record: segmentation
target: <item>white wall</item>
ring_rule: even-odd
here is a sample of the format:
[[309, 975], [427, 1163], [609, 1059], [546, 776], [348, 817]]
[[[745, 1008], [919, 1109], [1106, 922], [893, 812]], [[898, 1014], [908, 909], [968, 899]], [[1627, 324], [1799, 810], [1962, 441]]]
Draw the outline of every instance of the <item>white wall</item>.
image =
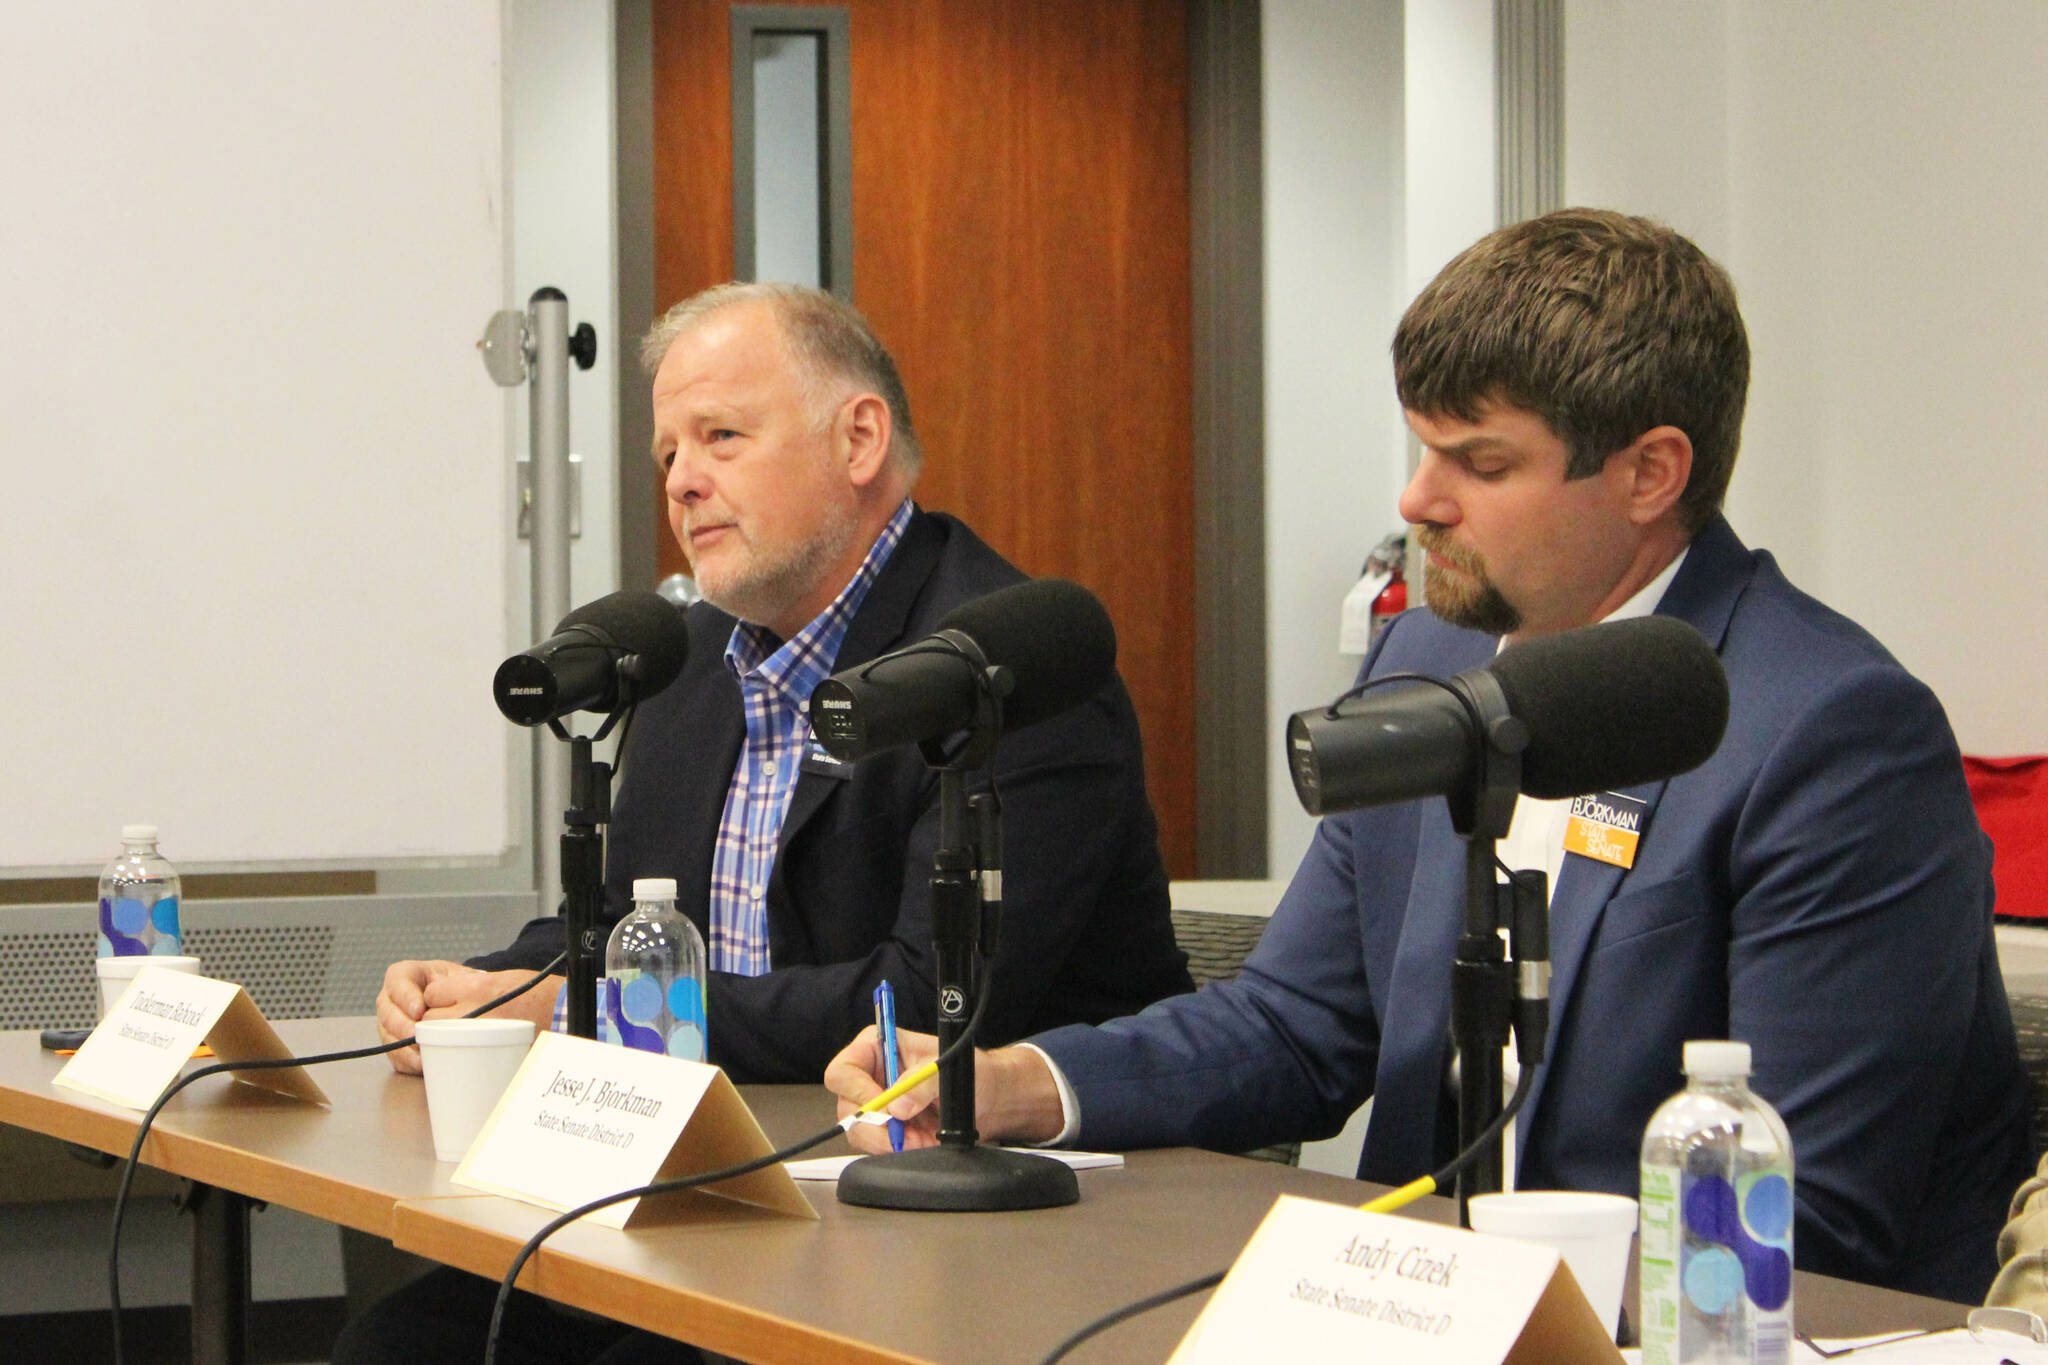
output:
[[[1564, 202], [1573, 205], [1632, 206], [1673, 226], [1725, 264], [1730, 244], [1728, 225], [1729, 138], [1725, 7], [1717, 0], [1691, 4], [1642, 4], [1632, 0], [1570, 0], [1564, 10]], [[1642, 79], [1653, 63], [1655, 81]]]
[[1389, 347], [1401, 310], [1443, 262], [1495, 225], [1493, 0], [1266, 0], [1263, 10], [1267, 605], [1269, 877], [1290, 877], [1315, 828], [1296, 800], [1282, 749], [1285, 721], [1294, 712], [1326, 701], [1351, 684], [1359, 662], [1337, 650], [1340, 604], [1371, 547], [1402, 524], [1395, 505], [1408, 472], [1408, 436], [1393, 394]]
[[[597, 363], [590, 371], [572, 371], [570, 385], [570, 449], [583, 458], [581, 535], [571, 549], [571, 602], [582, 603], [618, 588], [618, 366], [638, 362], [615, 353], [617, 302], [614, 85], [614, 41], [610, 0], [509, 0], [506, 30], [508, 165], [514, 292], [506, 306], [523, 308], [534, 290], [552, 284], [568, 295], [571, 326], [587, 320], [601, 338]], [[528, 452], [527, 408], [522, 395], [514, 435], [519, 456]], [[521, 552], [515, 565], [522, 614], [529, 596], [527, 556]], [[530, 642], [523, 613], [513, 624], [519, 648]]]
[[[524, 310], [533, 291], [550, 284], [568, 295], [571, 324], [590, 322], [601, 340], [594, 368], [570, 373], [570, 447], [582, 460], [582, 535], [572, 543], [570, 601], [581, 604], [618, 588], [618, 365], [638, 362], [615, 353], [617, 294], [613, 21], [610, 0], [506, 0], [504, 34], [508, 227], [512, 283], [501, 306]], [[513, 845], [493, 865], [380, 871], [379, 892], [507, 891], [533, 885], [531, 755], [538, 744], [559, 745], [545, 730], [530, 731], [506, 723], [503, 736], [510, 758]], [[504, 652], [513, 653], [538, 639], [530, 619], [530, 555], [523, 539], [508, 554]], [[505, 459], [512, 462], [529, 454], [528, 390], [507, 390], [511, 413]], [[502, 524], [510, 537], [517, 516], [509, 479]]]
[[1979, 0], [1971, 5], [1725, 0], [1682, 7], [1571, 0], [1566, 33], [1568, 198], [1651, 213], [1694, 235], [1733, 271], [1751, 333], [1755, 365], [1744, 447], [1728, 505], [1739, 532], [1774, 551], [1798, 582], [1869, 628], [1942, 696], [1967, 752], [2032, 752], [2048, 747], [2037, 699], [2048, 658], [2035, 598], [2048, 570], [2048, 544], [2036, 526], [2048, 500], [2048, 274], [2042, 270], [2041, 223], [2048, 218], [2048, 106], [2039, 97], [2040, 69], [2048, 53], [2048, 7], [2031, 0]]
[[1338, 653], [1338, 607], [1372, 545], [1399, 524], [1388, 489], [1397, 485], [1401, 445], [1385, 350], [1397, 311], [1401, 235], [1402, 19], [1400, 4], [1343, 0], [1268, 0], [1263, 8], [1266, 462], [1265, 503], [1268, 693], [1269, 876], [1290, 877], [1314, 829], [1295, 798], [1280, 742], [1289, 713], [1329, 699], [1350, 683], [1358, 662]]
[[1399, 307], [1403, 309], [1452, 257], [1497, 225], [1497, 133], [1494, 37], [1494, 0], [1408, 0], [1405, 36], [1406, 159], [1404, 180], [1402, 282]]

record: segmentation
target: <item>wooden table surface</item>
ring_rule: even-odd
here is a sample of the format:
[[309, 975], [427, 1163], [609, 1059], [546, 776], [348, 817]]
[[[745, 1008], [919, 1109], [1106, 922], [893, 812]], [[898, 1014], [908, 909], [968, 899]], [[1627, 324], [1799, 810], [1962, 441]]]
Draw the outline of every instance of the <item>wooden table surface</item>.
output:
[[[156, 1121], [142, 1154], [145, 1164], [386, 1238], [392, 1235], [394, 1209], [401, 1200], [473, 1195], [449, 1183], [454, 1165], [436, 1162], [427, 1128], [423, 1087], [417, 1077], [398, 1076], [382, 1057], [317, 1067], [312, 1074], [333, 1103], [329, 1111], [219, 1076], [198, 1082], [173, 1099]], [[51, 1085], [66, 1060], [40, 1049], [37, 1031], [0, 1032], [0, 1121], [126, 1158], [140, 1115]], [[280, 1021], [276, 1030], [296, 1056], [376, 1044], [373, 1020], [366, 1018]]]
[[[1081, 1171], [1082, 1202], [1064, 1209], [990, 1214], [905, 1213], [841, 1206], [828, 1182], [801, 1182], [820, 1215], [818, 1223], [734, 1208], [685, 1223], [617, 1231], [587, 1224], [563, 1229], [529, 1265], [521, 1283], [560, 1300], [754, 1361], [1033, 1362], [1082, 1323], [1141, 1296], [1227, 1266], [1280, 1192], [1356, 1204], [1376, 1188], [1318, 1173], [1185, 1149], [1130, 1153], [1125, 1168]], [[150, 1165], [391, 1239], [402, 1248], [496, 1279], [551, 1212], [449, 1185], [453, 1165], [434, 1161], [421, 1083], [376, 1058], [318, 1068], [332, 1111], [288, 1101], [222, 1077], [201, 1082], [168, 1105], [143, 1152]], [[0, 1121], [125, 1156], [138, 1116], [50, 1087], [63, 1061], [39, 1050], [35, 1032], [0, 1033]], [[1964, 1307], [1801, 1273], [1795, 1298], [1801, 1328], [1821, 1336], [1960, 1324]], [[1164, 1361], [1202, 1304], [1200, 1296], [1119, 1325], [1070, 1358], [1077, 1361]], [[830, 1123], [831, 1101], [819, 1087], [744, 1087], [740, 1089], [773, 1142], [793, 1141]], [[299, 1055], [374, 1042], [368, 1018], [280, 1022], [283, 1040]], [[1419, 1215], [1448, 1221], [1450, 1201], [1434, 1198], [1415, 1207]], [[816, 1154], [847, 1150], [836, 1138]]]
[[[743, 1212], [700, 1223], [616, 1233], [589, 1225], [556, 1233], [521, 1278], [522, 1287], [720, 1351], [760, 1362], [848, 1361], [1033, 1362], [1081, 1324], [1137, 1298], [1228, 1266], [1281, 1191], [1356, 1204], [1368, 1188], [1336, 1177], [1187, 1149], [1131, 1153], [1125, 1168], [1080, 1171], [1081, 1202], [1068, 1208], [984, 1214], [895, 1212], [841, 1205], [829, 1182], [799, 1182], [821, 1216], [819, 1223]], [[401, 1205], [396, 1240], [402, 1248], [494, 1278], [503, 1275], [519, 1245], [549, 1219], [549, 1212], [494, 1198]], [[1197, 1297], [1120, 1326], [1071, 1358], [1078, 1361], [1164, 1361], [1205, 1299]], [[811, 1088], [741, 1087], [773, 1141], [805, 1136], [829, 1122], [831, 1111]], [[1433, 1200], [1427, 1212], [1448, 1219], [1450, 1201]]]

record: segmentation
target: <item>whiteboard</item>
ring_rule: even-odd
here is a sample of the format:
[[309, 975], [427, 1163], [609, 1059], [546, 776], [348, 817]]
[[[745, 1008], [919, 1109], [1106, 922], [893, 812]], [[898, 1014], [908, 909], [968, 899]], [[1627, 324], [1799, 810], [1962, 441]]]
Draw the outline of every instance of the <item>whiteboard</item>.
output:
[[499, 0], [232, 3], [227, 0], [70, 0], [12, 8], [0, 57], [0, 245], [7, 303], [0, 313], [0, 700], [0, 875], [95, 868], [115, 852], [122, 822], [155, 821], [180, 865], [361, 866], [392, 860], [496, 858], [511, 841], [507, 728], [485, 696], [507, 621], [507, 399], [480, 367], [473, 342], [506, 295]]

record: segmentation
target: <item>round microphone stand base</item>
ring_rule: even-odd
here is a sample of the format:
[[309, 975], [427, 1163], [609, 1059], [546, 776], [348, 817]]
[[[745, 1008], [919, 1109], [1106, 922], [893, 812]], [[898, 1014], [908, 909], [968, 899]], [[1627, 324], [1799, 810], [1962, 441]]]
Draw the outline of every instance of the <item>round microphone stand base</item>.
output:
[[847, 1165], [837, 1184], [840, 1202], [864, 1207], [924, 1211], [1004, 1211], [1062, 1206], [1079, 1201], [1078, 1181], [1072, 1169], [1052, 1158], [991, 1147], [944, 1145], [864, 1158]]

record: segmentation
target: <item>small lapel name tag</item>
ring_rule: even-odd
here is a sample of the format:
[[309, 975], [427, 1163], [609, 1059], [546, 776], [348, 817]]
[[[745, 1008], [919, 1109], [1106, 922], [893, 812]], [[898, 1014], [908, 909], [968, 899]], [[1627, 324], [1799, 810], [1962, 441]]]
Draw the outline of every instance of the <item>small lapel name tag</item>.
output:
[[1555, 1250], [1429, 1223], [1283, 1195], [1277, 1201], [1170, 1360], [1169, 1365], [1206, 1365], [1283, 1357], [1296, 1360], [1369, 1360], [1385, 1365], [1482, 1365], [1620, 1361], [1617, 1350]]
[[[625, 1189], [732, 1165], [774, 1150], [724, 1073], [716, 1067], [558, 1033], [542, 1033], [452, 1178], [453, 1183], [562, 1211]], [[654, 1202], [631, 1199], [590, 1214], [587, 1220], [616, 1228], [664, 1219], [683, 1220], [706, 1207], [704, 1200], [734, 1201], [793, 1216], [816, 1219], [816, 1212], [781, 1164]]]
[[830, 754], [815, 738], [807, 740], [799, 772], [848, 781], [853, 775], [854, 765], [839, 759]]
[[[218, 1061], [230, 1062], [290, 1058], [291, 1053], [240, 985], [160, 968], [142, 970], [52, 1083], [128, 1109], [146, 1112], [202, 1042], [211, 1046]], [[301, 1066], [236, 1073], [242, 1083], [325, 1106], [328, 1100]]]
[[1613, 791], [1572, 798], [1564, 844], [1565, 850], [1625, 869], [1631, 868], [1635, 859], [1647, 809], [1646, 802]]

